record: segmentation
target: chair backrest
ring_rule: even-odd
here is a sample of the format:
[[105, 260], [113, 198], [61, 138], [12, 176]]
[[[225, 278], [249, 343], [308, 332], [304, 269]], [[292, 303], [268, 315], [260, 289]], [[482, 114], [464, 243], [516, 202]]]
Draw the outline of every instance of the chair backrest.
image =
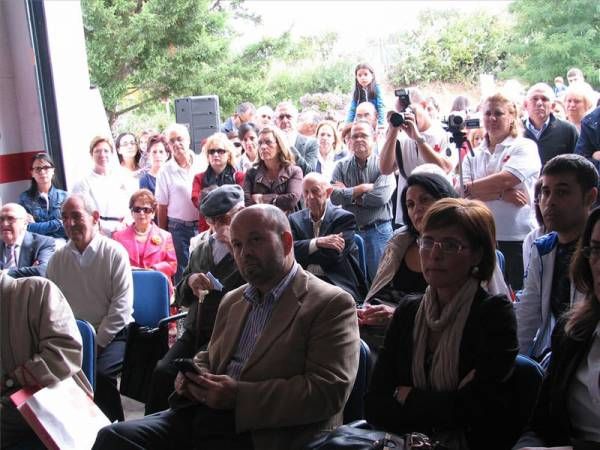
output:
[[95, 330], [89, 322], [83, 320], [77, 319], [77, 325], [82, 338], [82, 345], [83, 354], [82, 369], [94, 389], [95, 387], [95, 378], [96, 356], [96, 337]]
[[364, 419], [365, 414], [364, 399], [367, 390], [370, 372], [371, 372], [371, 354], [369, 346], [361, 338], [360, 343], [360, 347], [359, 364], [356, 378], [350, 395], [344, 409], [344, 423], [349, 423], [357, 420]]
[[145, 271], [133, 271], [134, 301], [134, 308], [133, 317], [136, 323], [142, 326], [151, 327], [157, 327], [160, 320], [169, 315], [169, 285], [167, 277], [162, 272], [150, 270]]
[[358, 249], [358, 255], [360, 267], [366, 280], [368, 280], [367, 266], [366, 262], [365, 247], [363, 237], [355, 233], [354, 238], [356, 244]]
[[516, 408], [515, 417], [517, 424], [521, 429], [516, 431], [520, 433], [529, 422], [536, 405], [544, 376], [544, 370], [537, 362], [526, 356], [519, 354], [516, 359], [513, 377], [513, 383], [515, 390]]

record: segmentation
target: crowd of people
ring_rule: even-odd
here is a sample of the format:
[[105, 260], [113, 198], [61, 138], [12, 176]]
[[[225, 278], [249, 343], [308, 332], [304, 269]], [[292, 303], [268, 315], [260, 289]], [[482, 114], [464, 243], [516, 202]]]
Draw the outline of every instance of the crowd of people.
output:
[[[81, 388], [91, 392], [81, 372], [81, 343], [73, 318], [88, 320], [96, 330], [97, 360], [96, 403], [114, 424], [101, 430], [93, 449], [191, 448], [272, 449], [303, 448], [312, 438], [338, 425], [358, 367], [359, 338], [369, 344], [375, 363], [365, 401], [368, 422], [393, 433], [423, 432], [451, 449], [600, 448], [600, 233], [598, 199], [600, 156], [599, 98], [576, 68], [568, 72], [569, 85], [534, 83], [520, 100], [500, 91], [475, 101], [459, 96], [447, 112], [462, 118], [480, 118], [480, 128], [444, 127], [438, 102], [417, 88], [402, 89], [387, 114], [373, 69], [367, 63], [356, 66], [356, 87], [347, 116], [300, 114], [291, 100], [271, 107], [242, 103], [217, 132], [204, 140], [201, 153], [192, 152], [187, 126], [173, 123], [164, 130], [93, 137], [89, 147], [93, 168], [66, 193], [53, 185], [54, 163], [47, 154], [37, 154], [31, 162], [31, 188], [0, 209], [0, 288], [2, 296], [2, 449], [31, 432], [9, 403], [8, 394], [23, 386], [45, 386], [71, 375], [82, 379]], [[173, 307], [188, 310], [183, 333], [155, 367], [143, 419], [125, 421], [117, 385], [133, 312], [132, 270], [160, 270], [170, 281]], [[548, 365], [539, 400], [528, 424], [515, 424], [513, 377], [517, 353]], [[15, 320], [21, 320], [31, 342], [17, 345], [12, 336]]]

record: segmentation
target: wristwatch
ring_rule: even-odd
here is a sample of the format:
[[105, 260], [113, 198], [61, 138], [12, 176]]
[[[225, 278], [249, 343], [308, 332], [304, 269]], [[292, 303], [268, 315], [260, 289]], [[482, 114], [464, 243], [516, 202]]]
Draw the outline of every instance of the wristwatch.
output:
[[426, 140], [425, 139], [423, 136], [420, 136], [414, 140], [418, 143], [416, 144], [421, 144], [421, 145], [425, 143]]

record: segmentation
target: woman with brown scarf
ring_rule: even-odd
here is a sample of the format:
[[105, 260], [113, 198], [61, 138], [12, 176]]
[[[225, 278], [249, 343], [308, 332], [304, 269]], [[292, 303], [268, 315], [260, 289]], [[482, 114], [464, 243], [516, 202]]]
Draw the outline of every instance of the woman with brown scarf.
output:
[[423, 275], [428, 285], [422, 298], [407, 299], [399, 304], [392, 319], [377, 361], [366, 400], [367, 420], [374, 425], [399, 434], [416, 431], [423, 432], [451, 449], [494, 449], [509, 448], [515, 436], [506, 430], [512, 429], [511, 386], [506, 381], [511, 376], [518, 349], [515, 318], [511, 302], [503, 295], [491, 295], [479, 285], [491, 278], [496, 265], [495, 250], [495, 227], [492, 213], [481, 202], [448, 198], [437, 201], [425, 214], [418, 244]]

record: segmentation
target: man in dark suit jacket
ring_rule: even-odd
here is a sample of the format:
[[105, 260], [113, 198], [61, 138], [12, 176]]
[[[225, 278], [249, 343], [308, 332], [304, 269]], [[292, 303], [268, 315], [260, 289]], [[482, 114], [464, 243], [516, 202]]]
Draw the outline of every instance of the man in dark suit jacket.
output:
[[574, 125], [566, 121], [558, 119], [551, 112], [554, 105], [554, 93], [551, 87], [544, 83], [537, 83], [528, 90], [524, 105], [528, 113], [528, 117], [524, 122], [524, 137], [534, 140], [538, 146], [538, 151], [543, 168], [547, 161], [560, 154], [573, 153], [577, 142], [578, 136], [577, 130]]
[[0, 249], [0, 269], [7, 269], [10, 276], [14, 278], [33, 276], [45, 276], [48, 262], [55, 250], [55, 242], [53, 238], [33, 233], [27, 231], [27, 212], [22, 206], [14, 203], [9, 203], [4, 205], [0, 211], [0, 230], [1, 234]]
[[288, 144], [296, 159], [296, 163], [302, 170], [304, 175], [315, 170], [318, 159], [318, 144], [316, 140], [302, 135], [297, 131], [297, 122], [298, 112], [295, 106], [289, 101], [278, 103], [275, 113], [275, 123], [287, 137]]
[[302, 267], [320, 278], [345, 290], [351, 294], [357, 303], [362, 302], [367, 291], [365, 276], [360, 268], [358, 260], [358, 250], [354, 239], [356, 224], [354, 215], [350, 212], [332, 205], [329, 201], [333, 188], [321, 174], [314, 172], [305, 176], [303, 183], [303, 195], [307, 208], [292, 214], [288, 217], [294, 239], [294, 251], [296, 259]]
[[359, 339], [355, 305], [350, 295], [341, 289], [326, 283], [302, 269], [294, 260], [293, 239], [287, 218], [281, 210], [272, 205], [261, 204], [245, 208], [234, 217], [230, 227], [232, 248], [239, 271], [249, 283], [227, 294], [221, 302], [208, 349], [197, 354], [191, 367], [178, 374], [175, 383], [176, 394], [171, 399], [171, 409], [137, 420], [118, 423], [101, 429], [93, 449], [183, 448], [281, 450], [302, 449], [316, 435], [341, 425], [343, 408], [351, 390], [358, 367]]

